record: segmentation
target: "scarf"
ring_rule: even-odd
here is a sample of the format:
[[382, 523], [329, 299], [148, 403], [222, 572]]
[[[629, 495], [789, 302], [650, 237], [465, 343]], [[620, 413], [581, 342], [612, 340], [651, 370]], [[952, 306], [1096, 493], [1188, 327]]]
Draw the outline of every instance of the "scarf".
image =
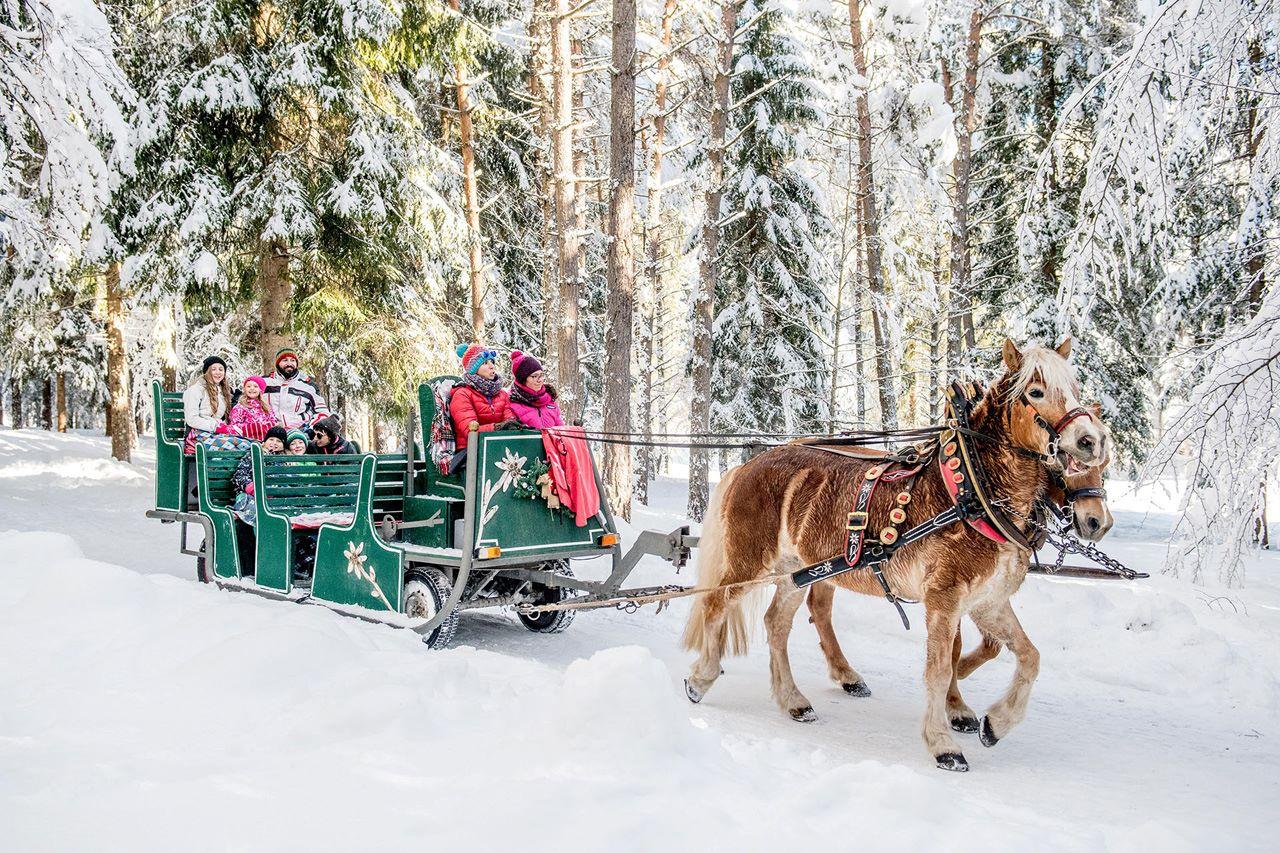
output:
[[466, 385], [481, 394], [487, 399], [492, 400], [498, 393], [502, 391], [503, 383], [503, 378], [499, 375], [495, 375], [493, 379], [485, 379], [476, 374], [467, 374], [463, 380]]
[[509, 393], [511, 401], [535, 408], [542, 408], [554, 401], [555, 397], [551, 391], [551, 386], [545, 384], [541, 391], [535, 392], [518, 382], [514, 382]]

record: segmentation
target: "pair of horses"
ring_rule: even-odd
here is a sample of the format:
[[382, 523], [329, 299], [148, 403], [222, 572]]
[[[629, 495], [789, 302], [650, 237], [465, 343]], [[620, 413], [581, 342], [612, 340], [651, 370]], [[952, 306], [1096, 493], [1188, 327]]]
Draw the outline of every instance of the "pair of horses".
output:
[[[699, 654], [685, 682], [689, 699], [699, 702], [722, 672], [721, 657], [747, 651], [747, 581], [779, 575], [764, 621], [770, 649], [772, 696], [794, 720], [815, 720], [812, 706], [793, 680], [787, 649], [789, 633], [805, 594], [787, 574], [844, 552], [850, 514], [864, 481], [883, 467], [883, 460], [831, 453], [813, 445], [791, 444], [774, 448], [727, 472], [711, 499], [699, 546], [698, 585], [708, 591], [695, 599], [684, 635], [685, 647]], [[979, 732], [982, 744], [992, 747], [1024, 718], [1032, 685], [1038, 673], [1039, 656], [1008, 602], [1025, 578], [1032, 554], [1026, 546], [999, 535], [979, 521], [951, 524], [893, 551], [882, 576], [897, 596], [917, 599], [924, 604], [926, 632], [924, 743], [941, 769], [964, 772], [969, 766], [951, 731]], [[1057, 347], [1020, 349], [1010, 340], [1003, 345], [1004, 375], [983, 394], [968, 416], [969, 447], [987, 476], [986, 495], [1023, 528], [1041, 499], [1052, 494], [1061, 476], [1069, 489], [1101, 485], [1101, 472], [1109, 460], [1111, 438], [1095, 412], [1082, 409], [1067, 340]], [[871, 571], [864, 568], [837, 574], [810, 587], [809, 605], [832, 678], [854, 697], [871, 695], [865, 683], [844, 657], [831, 623], [831, 604], [836, 586], [877, 597], [886, 593]], [[874, 495], [867, 509], [867, 529], [880, 530], [893, 521], [911, 528], [946, 511], [956, 500], [946, 465], [925, 465], [915, 480], [908, 504], [896, 505], [892, 495]], [[962, 699], [957, 682], [996, 654], [1007, 645], [1018, 662], [1010, 687], [979, 721]], [[1111, 523], [1099, 489], [1094, 496], [1075, 502], [1075, 530], [1087, 539], [1100, 539]], [[968, 614], [985, 637], [981, 647], [962, 656], [960, 620]]]

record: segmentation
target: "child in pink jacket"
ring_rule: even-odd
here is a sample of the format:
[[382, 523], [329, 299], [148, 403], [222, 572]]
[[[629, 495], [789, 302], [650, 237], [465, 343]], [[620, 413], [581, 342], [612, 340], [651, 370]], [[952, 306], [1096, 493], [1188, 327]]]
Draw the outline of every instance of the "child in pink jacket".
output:
[[513, 349], [511, 356], [514, 382], [509, 393], [511, 409], [520, 422], [526, 427], [534, 429], [563, 426], [563, 420], [557, 404], [554, 388], [546, 383], [542, 365], [537, 358]]

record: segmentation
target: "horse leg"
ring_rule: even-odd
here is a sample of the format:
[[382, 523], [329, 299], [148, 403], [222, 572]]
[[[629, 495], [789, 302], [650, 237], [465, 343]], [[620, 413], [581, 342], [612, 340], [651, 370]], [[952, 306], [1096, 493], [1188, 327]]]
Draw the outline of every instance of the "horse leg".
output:
[[925, 670], [926, 706], [922, 730], [923, 739], [939, 768], [954, 771], [967, 771], [969, 766], [959, 747], [951, 736], [947, 710], [947, 693], [952, 679], [954, 646], [960, 615], [958, 607], [953, 601], [939, 601], [940, 596], [927, 596], [925, 600], [927, 633]]
[[721, 664], [728, 638], [728, 624], [731, 609], [739, 605], [731, 597], [737, 590], [711, 592], [703, 596], [703, 600], [694, 605], [704, 610], [700, 615], [702, 622], [698, 645], [699, 655], [685, 680], [686, 693], [691, 702], [699, 703], [715, 681], [723, 672]]
[[808, 605], [813, 623], [818, 634], [820, 646], [828, 663], [830, 677], [848, 694], [858, 697], [869, 697], [871, 693], [864, 680], [851, 666], [844, 655], [836, 636], [832, 621], [832, 608], [835, 591], [834, 584], [823, 582], [811, 587], [808, 598]]
[[1030, 692], [1039, 670], [1039, 653], [1026, 634], [1007, 599], [1000, 605], [972, 615], [983, 631], [1008, 645], [1016, 657], [1016, 666], [1014, 676], [1004, 696], [989, 709], [981, 722], [980, 739], [984, 746], [993, 746], [1025, 718]]
[[787, 645], [796, 612], [804, 599], [804, 593], [788, 578], [784, 578], [777, 583], [774, 598], [764, 616], [770, 652], [770, 666], [772, 693], [779, 706], [795, 720], [802, 722], [811, 722], [817, 719], [811, 704], [795, 684], [789, 661]]
[[957, 679], [965, 679], [981, 666], [997, 657], [1002, 649], [1003, 645], [1000, 641], [988, 635], [984, 632], [981, 644], [977, 648], [962, 656], [957, 665]]
[[954, 638], [952, 650], [952, 668], [951, 679], [947, 694], [947, 710], [951, 728], [955, 731], [965, 733], [973, 733], [978, 731], [979, 723], [976, 715], [965, 702], [958, 688], [957, 669], [962, 654], [962, 643], [961, 632], [957, 630]]

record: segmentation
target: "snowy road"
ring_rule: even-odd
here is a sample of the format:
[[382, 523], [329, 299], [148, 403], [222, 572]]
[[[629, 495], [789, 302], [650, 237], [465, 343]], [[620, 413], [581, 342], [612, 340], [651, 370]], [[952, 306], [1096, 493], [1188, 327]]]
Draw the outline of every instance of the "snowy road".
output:
[[[850, 658], [875, 692], [870, 699], [849, 698], [828, 681], [812, 628], [801, 619], [791, 641], [796, 676], [821, 718], [811, 725], [793, 723], [770, 702], [763, 644], [728, 668], [701, 706], [689, 705], [679, 686], [689, 658], [676, 644], [688, 605], [680, 601], [664, 614], [584, 613], [564, 636], [532, 635], [505, 614], [465, 616], [454, 650], [428, 653], [407, 633], [338, 617], [319, 608], [277, 604], [196, 584], [191, 560], [176, 555], [176, 531], [142, 516], [152, 501], [149, 456], [133, 467], [111, 463], [100, 437], [0, 430], [0, 850], [323, 850], [406, 847], [561, 850], [967, 849], [1271, 850], [1280, 786], [1280, 561], [1260, 558], [1243, 590], [1204, 590], [1160, 576], [1135, 585], [1031, 578], [1014, 602], [1043, 657], [1027, 721], [993, 749], [963, 740], [973, 773], [951, 776], [935, 769], [920, 740], [922, 630], [904, 631], [884, 601], [839, 596], [835, 620]], [[1112, 487], [1118, 525], [1107, 548], [1137, 568], [1157, 571], [1171, 498]], [[961, 685], [979, 712], [1000, 695], [1013, 669], [1007, 654]], [[675, 527], [683, 496], [675, 482], [662, 481], [655, 500], [671, 512], [638, 511], [636, 527]], [[657, 561], [642, 566], [639, 582], [671, 580], [671, 568]]]

